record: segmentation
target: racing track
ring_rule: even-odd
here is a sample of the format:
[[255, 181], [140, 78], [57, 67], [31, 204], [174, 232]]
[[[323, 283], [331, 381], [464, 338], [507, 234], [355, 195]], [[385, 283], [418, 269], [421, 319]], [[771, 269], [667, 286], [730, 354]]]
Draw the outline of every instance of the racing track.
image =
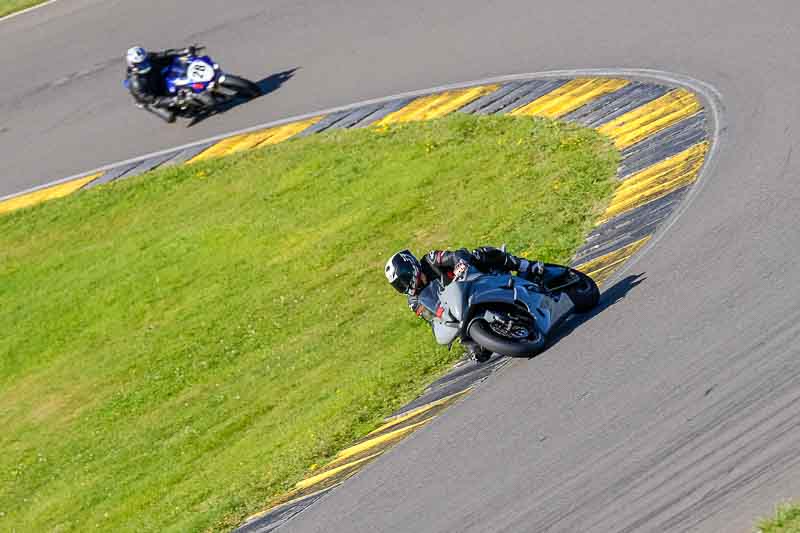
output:
[[[422, 87], [503, 74], [569, 68], [650, 68], [679, 73], [710, 83], [721, 92], [727, 129], [721, 154], [689, 208], [660, 241], [628, 269], [645, 281], [536, 359], [510, 365], [461, 402], [289, 523], [289, 531], [748, 531], [755, 516], [770, 514], [775, 501], [800, 494], [800, 363], [795, 345], [800, 296], [797, 253], [800, 186], [793, 146], [796, 141], [800, 4], [778, 0], [764, 5], [730, 0], [723, 9], [685, 0], [651, 4], [608, 0], [600, 8], [589, 2], [422, 2], [306, 2], [239, 0], [218, 13], [218, 2], [61, 0], [43, 9], [0, 23], [0, 63], [5, 79], [0, 99], [0, 196], [110, 162], [274, 119]], [[134, 41], [163, 47], [193, 40], [204, 42], [224, 67], [255, 79], [299, 67], [294, 76], [268, 96], [189, 129], [164, 127], [131, 107], [119, 85], [119, 53]]]

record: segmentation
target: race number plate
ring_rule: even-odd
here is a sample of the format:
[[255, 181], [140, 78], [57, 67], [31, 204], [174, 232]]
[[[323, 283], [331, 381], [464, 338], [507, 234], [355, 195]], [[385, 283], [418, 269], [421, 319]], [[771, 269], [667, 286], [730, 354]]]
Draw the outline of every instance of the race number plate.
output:
[[211, 81], [214, 76], [214, 70], [212, 66], [205, 62], [200, 60], [194, 60], [189, 65], [187, 71], [187, 76], [192, 83], [205, 83]]

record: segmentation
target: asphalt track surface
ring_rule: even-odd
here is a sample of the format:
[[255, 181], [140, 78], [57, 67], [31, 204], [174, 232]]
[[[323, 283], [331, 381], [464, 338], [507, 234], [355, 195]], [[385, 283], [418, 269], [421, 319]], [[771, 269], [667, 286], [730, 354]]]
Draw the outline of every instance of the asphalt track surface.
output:
[[[0, 101], [0, 195], [136, 155], [271, 120], [394, 93], [497, 75], [567, 68], [651, 68], [684, 74], [714, 85], [721, 94], [726, 128], [719, 157], [687, 210], [662, 239], [627, 270], [637, 277], [607, 290], [606, 308], [537, 358], [508, 365], [467, 398], [286, 525], [286, 531], [749, 531], [755, 517], [771, 514], [775, 502], [800, 495], [800, 358], [796, 343], [800, 313], [799, 162], [792, 149], [798, 138], [800, 62], [800, 4], [794, 1], [701, 3], [685, 0], [668, 2], [510, 1], [307, 2], [239, 0], [223, 4], [209, 1], [138, 2], [62, 0], [44, 9], [0, 23], [0, 68], [5, 82]], [[293, 77], [267, 96], [189, 129], [165, 126], [131, 106], [120, 86], [122, 50], [134, 42], [163, 47], [200, 40], [226, 69], [256, 79], [298, 68]]]

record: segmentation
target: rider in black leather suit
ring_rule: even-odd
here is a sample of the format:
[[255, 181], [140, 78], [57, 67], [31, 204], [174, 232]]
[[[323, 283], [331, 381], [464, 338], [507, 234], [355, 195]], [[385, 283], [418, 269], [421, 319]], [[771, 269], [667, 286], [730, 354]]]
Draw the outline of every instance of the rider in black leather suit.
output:
[[138, 106], [149, 111], [169, 123], [175, 122], [175, 114], [172, 109], [178, 102], [178, 97], [166, 94], [166, 88], [162, 74], [162, 70], [171, 64], [174, 58], [183, 56], [191, 52], [190, 49], [177, 50], [171, 49], [160, 52], [148, 52], [140, 47], [132, 47], [127, 54], [127, 66], [126, 76], [129, 90]]
[[[509, 254], [498, 248], [485, 246], [476, 249], [471, 252], [466, 249], [450, 250], [434, 250], [425, 255], [420, 262], [409, 250], [403, 250], [393, 255], [386, 264], [385, 273], [390, 284], [399, 292], [407, 295], [409, 307], [418, 316], [430, 321], [432, 317], [426, 316], [425, 309], [419, 302], [419, 295], [430, 282], [438, 278], [446, 286], [455, 276], [454, 271], [461, 261], [482, 271], [497, 270], [507, 272], [517, 271], [520, 276], [535, 280], [542, 275], [544, 268], [543, 262], [532, 261]], [[491, 353], [474, 343], [466, 343], [465, 347], [478, 362], [485, 362], [491, 357]]]

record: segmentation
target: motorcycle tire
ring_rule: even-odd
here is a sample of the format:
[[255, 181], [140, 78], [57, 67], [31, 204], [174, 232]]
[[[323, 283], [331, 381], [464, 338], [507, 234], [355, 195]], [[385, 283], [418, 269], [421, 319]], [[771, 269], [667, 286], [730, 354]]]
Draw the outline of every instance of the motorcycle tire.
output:
[[579, 271], [573, 269], [572, 272], [576, 274], [581, 278], [579, 282], [574, 285], [567, 287], [564, 291], [572, 301], [575, 307], [575, 312], [580, 313], [585, 313], [597, 306], [600, 296], [599, 288], [593, 279], [587, 275]]
[[213, 95], [209, 92], [204, 92], [196, 95], [195, 97], [202, 106], [204, 111], [213, 109], [217, 106], [217, 102]]
[[478, 319], [472, 322], [468, 330], [469, 336], [477, 343], [484, 348], [498, 354], [511, 357], [530, 357], [540, 352], [544, 347], [546, 343], [546, 338], [541, 332], [537, 332], [538, 337], [535, 339], [513, 339], [502, 336], [494, 332], [486, 321]]
[[223, 87], [234, 91], [240, 95], [249, 98], [255, 98], [262, 95], [262, 91], [256, 83], [238, 76], [226, 74], [224, 80], [219, 84]]

